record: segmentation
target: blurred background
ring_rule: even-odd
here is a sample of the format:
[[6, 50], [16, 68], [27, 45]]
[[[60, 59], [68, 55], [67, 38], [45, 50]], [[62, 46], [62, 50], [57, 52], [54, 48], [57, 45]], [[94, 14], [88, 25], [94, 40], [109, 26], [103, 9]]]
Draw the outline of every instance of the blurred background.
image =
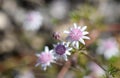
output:
[[[0, 78], [56, 78], [60, 71], [62, 67], [62, 66], [54, 64], [46, 71], [42, 71], [40, 67], [35, 67], [36, 61], [37, 61], [37, 57], [35, 55], [36, 53], [40, 53], [44, 48], [45, 45], [49, 46], [51, 50], [53, 47], [52, 45], [56, 43], [58, 41], [53, 38], [53, 34], [54, 32], [58, 32], [60, 33], [60, 37], [66, 37], [61, 33], [67, 28], [68, 28], [73, 25], [74, 22], [80, 25], [81, 26], [87, 25], [88, 27], [88, 31], [90, 32], [89, 37], [90, 35], [91, 40], [87, 40], [86, 43], [87, 49], [90, 55], [97, 59], [101, 64], [103, 66], [107, 68], [110, 74], [111, 73], [116, 78], [120, 78], [120, 71], [119, 73], [120, 65], [120, 60], [119, 62], [120, 56], [120, 0], [0, 0]], [[105, 72], [97, 65], [82, 55], [79, 56], [74, 58], [73, 59], [72, 68], [69, 69], [66, 73], [64, 78], [104, 78]]]

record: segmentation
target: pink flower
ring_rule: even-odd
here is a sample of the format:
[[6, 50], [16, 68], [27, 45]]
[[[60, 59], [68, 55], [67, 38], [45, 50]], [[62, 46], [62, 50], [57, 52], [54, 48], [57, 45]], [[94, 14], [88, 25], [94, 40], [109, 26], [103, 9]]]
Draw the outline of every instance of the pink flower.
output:
[[51, 62], [55, 62], [54, 59], [55, 59], [53, 55], [52, 50], [49, 51], [49, 49], [46, 45], [45, 50], [45, 51], [40, 54], [36, 54], [36, 55], [38, 58], [38, 60], [36, 66], [41, 65], [41, 67], [44, 69], [42, 70], [46, 70], [47, 66], [51, 66], [50, 65]]
[[23, 25], [23, 28], [28, 31], [37, 31], [42, 25], [43, 21], [43, 17], [40, 12], [36, 11], [31, 11], [27, 14], [26, 15]]
[[114, 56], [118, 56], [119, 54], [119, 50], [117, 42], [114, 38], [109, 38], [107, 39], [102, 39], [98, 41], [98, 45], [97, 52], [99, 54], [103, 54], [106, 59], [109, 59]]
[[74, 23], [74, 27], [69, 30], [71, 31], [65, 31], [63, 32], [68, 34], [68, 35], [67, 39], [72, 43], [72, 45], [76, 47], [77, 48], [79, 48], [79, 42], [80, 42], [85, 45], [84, 39], [91, 39], [88, 37], [84, 35], [90, 34], [86, 31], [85, 31], [87, 27], [88, 26], [79, 27], [81, 26], [78, 27], [76, 23]]

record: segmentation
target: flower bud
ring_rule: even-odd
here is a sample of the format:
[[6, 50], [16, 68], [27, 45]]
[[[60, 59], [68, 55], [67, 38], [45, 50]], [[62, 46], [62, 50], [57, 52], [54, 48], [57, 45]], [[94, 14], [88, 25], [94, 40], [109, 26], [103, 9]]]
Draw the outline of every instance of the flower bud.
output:
[[53, 38], [59, 40], [60, 38], [60, 34], [58, 32], [54, 32], [53, 34]]

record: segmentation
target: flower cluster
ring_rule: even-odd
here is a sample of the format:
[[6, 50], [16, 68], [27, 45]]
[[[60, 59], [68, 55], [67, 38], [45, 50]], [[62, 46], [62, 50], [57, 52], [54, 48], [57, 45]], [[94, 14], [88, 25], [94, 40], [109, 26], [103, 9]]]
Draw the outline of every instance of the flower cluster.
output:
[[50, 66], [51, 63], [55, 63], [57, 60], [62, 58], [63, 59], [66, 61], [68, 61], [68, 55], [71, 55], [71, 50], [74, 48], [79, 49], [80, 43], [84, 44], [85, 45], [84, 39], [91, 39], [88, 37], [84, 35], [90, 34], [86, 31], [85, 31], [87, 27], [88, 26], [85, 26], [81, 27], [76, 25], [78, 24], [74, 24], [74, 26], [72, 29], [71, 27], [69, 31], [66, 30], [63, 32], [68, 34], [68, 35], [66, 39], [68, 40], [66, 42], [62, 41], [64, 42], [57, 42], [59, 43], [52, 45], [55, 47], [51, 50], [49, 50], [49, 49], [46, 45], [45, 49], [46, 50], [40, 53], [41, 54], [37, 54], [35, 55], [39, 58], [38, 59], [36, 66], [41, 65], [41, 67], [44, 69], [42, 70], [46, 70], [47, 66]]

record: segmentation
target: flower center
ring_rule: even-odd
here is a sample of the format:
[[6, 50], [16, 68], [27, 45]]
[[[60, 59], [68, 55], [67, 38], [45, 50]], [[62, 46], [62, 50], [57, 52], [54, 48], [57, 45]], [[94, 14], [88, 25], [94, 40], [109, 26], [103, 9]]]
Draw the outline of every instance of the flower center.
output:
[[69, 35], [70, 39], [73, 41], [78, 41], [82, 36], [82, 31], [80, 29], [74, 28], [76, 29], [72, 29]]
[[57, 54], [62, 55], [65, 53], [66, 49], [64, 45], [62, 45], [60, 44], [56, 46], [55, 51]]
[[52, 59], [52, 55], [49, 53], [42, 53], [40, 56], [39, 61], [44, 64], [50, 62]]

